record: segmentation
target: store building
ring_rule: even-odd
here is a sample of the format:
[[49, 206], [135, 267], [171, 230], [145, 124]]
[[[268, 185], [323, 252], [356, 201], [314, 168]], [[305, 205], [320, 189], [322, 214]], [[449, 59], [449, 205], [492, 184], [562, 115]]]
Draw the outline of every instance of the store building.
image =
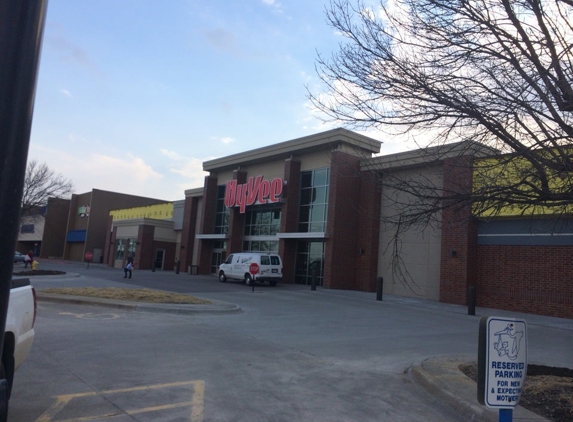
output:
[[182, 231], [184, 201], [179, 201], [109, 211], [107, 234], [104, 253], [104, 261], [110, 266], [123, 269], [129, 256], [134, 260], [134, 268], [138, 269], [167, 270], [174, 270], [180, 259], [179, 255]]
[[279, 252], [283, 259], [284, 282], [310, 284], [312, 271], [316, 271], [319, 285], [332, 288], [369, 290], [376, 277], [377, 265], [379, 219], [371, 212], [379, 207], [380, 196], [375, 183], [369, 183], [368, 176], [360, 172], [360, 161], [380, 152], [381, 142], [344, 129], [337, 129], [206, 162], [203, 167], [208, 173], [203, 190], [187, 190], [183, 225], [181, 265], [184, 269], [196, 265], [200, 274], [213, 274], [228, 254], [242, 251]]
[[94, 189], [86, 193], [72, 195], [69, 207], [65, 241], [63, 245], [63, 259], [83, 262], [86, 252], [92, 252], [93, 262], [99, 263], [104, 262], [104, 251], [109, 240], [108, 226], [110, 211], [119, 209], [165, 203], [168, 201]]
[[[462, 192], [472, 190], [473, 161], [492, 155], [494, 151], [477, 145], [462, 143], [449, 145], [445, 148], [419, 150], [397, 154], [377, 156], [381, 148], [381, 142], [344, 129], [336, 129], [317, 134], [205, 162], [202, 168], [209, 173], [202, 188], [185, 190], [182, 229], [175, 248], [182, 270], [190, 273], [215, 274], [220, 263], [231, 253], [247, 251], [277, 252], [283, 257], [283, 283], [310, 284], [313, 271], [318, 275], [318, 284], [326, 288], [375, 292], [377, 277], [384, 279], [384, 293], [466, 305], [470, 286], [477, 289], [477, 305], [481, 306], [573, 318], [573, 231], [570, 223], [546, 233], [540, 245], [538, 234], [523, 232], [526, 226], [515, 218], [498, 218], [495, 226], [472, 215], [471, 209], [445, 209], [438, 216], [439, 224], [402, 231], [400, 241], [400, 259], [408, 273], [409, 283], [396, 276], [394, 262], [395, 252], [391, 247], [396, 227], [383, 222], [386, 214], [395, 213], [397, 205], [409, 202], [403, 193], [381, 185], [378, 181], [390, 173], [432, 182], [440, 190]], [[492, 230], [498, 231], [496, 240], [504, 244], [491, 245]], [[509, 226], [513, 236], [503, 236]], [[546, 220], [545, 216], [535, 216], [534, 220]], [[539, 272], [546, 267], [546, 278]], [[504, 271], [505, 262], [512, 271]]]

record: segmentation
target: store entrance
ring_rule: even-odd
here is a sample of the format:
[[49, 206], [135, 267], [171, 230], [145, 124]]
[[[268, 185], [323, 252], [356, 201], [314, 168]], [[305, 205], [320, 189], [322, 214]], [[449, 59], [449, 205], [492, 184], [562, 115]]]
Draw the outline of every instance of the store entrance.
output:
[[164, 265], [165, 249], [156, 249], [155, 257], [154, 262], [154, 269], [157, 270], [163, 270]]
[[316, 286], [323, 286], [324, 259], [325, 243], [324, 241], [299, 241], [297, 244], [297, 259], [296, 266], [295, 283], [300, 284], [311, 285], [312, 281], [312, 276], [313, 270], [316, 271]]
[[213, 247], [212, 253], [211, 268], [211, 274], [217, 274], [218, 269], [220, 265], [226, 258], [226, 242], [215, 241]]

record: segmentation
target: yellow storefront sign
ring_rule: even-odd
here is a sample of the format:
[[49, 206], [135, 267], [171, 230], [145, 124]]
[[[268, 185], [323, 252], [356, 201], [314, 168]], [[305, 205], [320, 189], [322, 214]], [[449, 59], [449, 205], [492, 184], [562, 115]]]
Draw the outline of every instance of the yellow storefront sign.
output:
[[127, 209], [114, 210], [110, 211], [110, 215], [113, 216], [114, 221], [138, 219], [141, 218], [146, 218], [164, 220], [173, 218], [173, 203], [167, 203], [163, 204], [158, 204], [149, 206], [129, 208]]

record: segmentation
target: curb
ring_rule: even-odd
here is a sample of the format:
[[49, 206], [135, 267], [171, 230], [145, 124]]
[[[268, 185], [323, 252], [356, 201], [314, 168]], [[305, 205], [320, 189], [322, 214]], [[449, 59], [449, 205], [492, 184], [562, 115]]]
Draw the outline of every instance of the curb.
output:
[[[477, 398], [477, 384], [458, 369], [460, 364], [475, 361], [475, 356], [467, 355], [456, 356], [434, 357], [425, 360], [418, 366], [411, 367], [408, 371], [408, 377], [424, 387], [428, 392], [447, 404], [461, 416], [463, 420], [486, 422], [499, 422], [499, 416], [498, 409], [492, 409], [478, 403]], [[550, 421], [518, 405], [513, 411], [513, 421], [544, 422]]]
[[113, 308], [144, 312], [175, 314], [185, 315], [186, 314], [227, 314], [242, 313], [242, 309], [238, 305], [208, 299], [212, 304], [160, 304], [109, 299], [84, 297], [82, 296], [51, 294], [43, 293], [37, 290], [37, 301], [77, 304], [109, 307]]

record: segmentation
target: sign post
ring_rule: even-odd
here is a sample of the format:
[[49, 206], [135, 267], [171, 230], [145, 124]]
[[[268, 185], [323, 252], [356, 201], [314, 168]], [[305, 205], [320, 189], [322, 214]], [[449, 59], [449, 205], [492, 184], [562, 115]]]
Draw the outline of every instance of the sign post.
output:
[[89, 264], [91, 260], [92, 262], [93, 257], [93, 253], [91, 252], [86, 252], [85, 255], [85, 260], [88, 262], [87, 267], [89, 270]]
[[527, 335], [526, 324], [524, 320], [485, 316], [480, 319], [478, 355], [478, 402], [492, 408], [499, 408], [499, 422], [512, 422], [513, 408], [518, 405], [527, 372]]
[[260, 269], [258, 264], [256, 263], [251, 263], [249, 267], [249, 271], [252, 276], [252, 283], [251, 281], [252, 286], [252, 290], [254, 293], [255, 278], [256, 274], [258, 274]]

